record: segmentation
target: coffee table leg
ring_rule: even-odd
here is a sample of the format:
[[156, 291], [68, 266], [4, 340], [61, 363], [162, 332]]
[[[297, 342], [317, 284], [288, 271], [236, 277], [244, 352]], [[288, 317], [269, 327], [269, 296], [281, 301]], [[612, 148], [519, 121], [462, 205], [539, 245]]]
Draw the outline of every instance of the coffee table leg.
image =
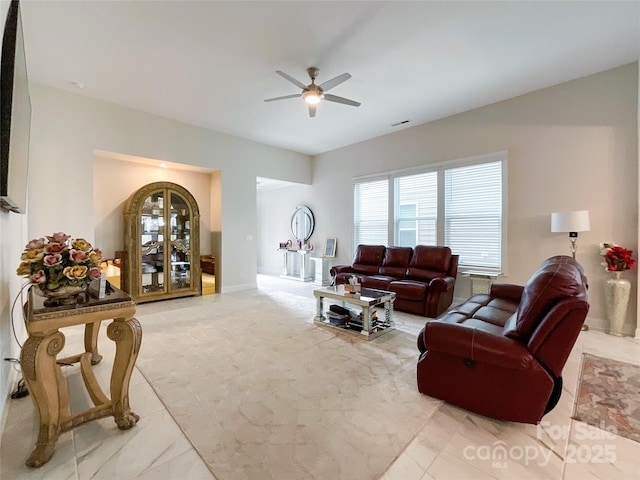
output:
[[317, 296], [317, 306], [316, 319], [321, 322], [323, 315], [323, 297], [319, 296], [318, 298]]
[[137, 358], [141, 342], [142, 334], [141, 326], [138, 320], [134, 318], [129, 319], [117, 318], [108, 326], [107, 334], [110, 339], [116, 342], [116, 353], [110, 383], [111, 400], [116, 424], [122, 430], [130, 429], [138, 422], [139, 416], [132, 412], [129, 405], [129, 385], [134, 365]]
[[385, 323], [390, 326], [392, 325], [393, 311], [393, 303], [392, 301], [388, 301], [384, 303], [385, 311]]
[[61, 332], [56, 331], [42, 336], [29, 336], [24, 345], [21, 352], [21, 365], [25, 381], [39, 415], [39, 432], [35, 448], [27, 460], [26, 465], [30, 467], [39, 467], [48, 462], [54, 453], [60, 432], [61, 408], [61, 398], [65, 398], [67, 385], [63, 382], [59, 384], [63, 376], [58, 374], [59, 367], [56, 363], [56, 357], [65, 345], [65, 337]]
[[363, 334], [368, 336], [371, 332], [370, 312], [370, 308], [365, 306], [363, 308], [362, 306], [363, 322], [363, 328], [361, 332]]

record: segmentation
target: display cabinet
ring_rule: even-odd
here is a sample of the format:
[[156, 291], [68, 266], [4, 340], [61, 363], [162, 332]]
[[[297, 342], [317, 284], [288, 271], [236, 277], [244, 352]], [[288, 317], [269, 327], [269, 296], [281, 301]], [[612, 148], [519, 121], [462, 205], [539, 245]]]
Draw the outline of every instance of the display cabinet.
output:
[[199, 235], [199, 226], [200, 218], [198, 206], [194, 198], [185, 188], [170, 182], [157, 182], [142, 187], [129, 198], [124, 209], [125, 224], [124, 239], [126, 255], [122, 263], [122, 289], [131, 295], [136, 302], [143, 302], [201, 294], [201, 277]]

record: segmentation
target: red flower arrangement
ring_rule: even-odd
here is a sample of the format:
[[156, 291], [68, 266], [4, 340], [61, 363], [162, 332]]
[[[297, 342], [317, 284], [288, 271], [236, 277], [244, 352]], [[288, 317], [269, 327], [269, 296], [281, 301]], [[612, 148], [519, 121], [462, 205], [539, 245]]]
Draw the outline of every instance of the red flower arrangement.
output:
[[601, 255], [606, 259], [606, 269], [609, 271], [622, 271], [630, 269], [635, 265], [635, 261], [632, 256], [633, 251], [611, 243], [602, 243]]

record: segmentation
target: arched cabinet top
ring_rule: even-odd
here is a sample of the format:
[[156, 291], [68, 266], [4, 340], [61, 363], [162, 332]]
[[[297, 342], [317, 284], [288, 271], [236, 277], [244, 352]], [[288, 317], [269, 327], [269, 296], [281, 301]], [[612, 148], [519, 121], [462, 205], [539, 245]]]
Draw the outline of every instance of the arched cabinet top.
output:
[[199, 209], [196, 201], [190, 192], [183, 187], [175, 183], [171, 182], [162, 181], [145, 185], [131, 195], [125, 204], [124, 214], [138, 215], [142, 206], [146, 200], [152, 193], [165, 190], [170, 190], [178, 194], [188, 202], [191, 209], [192, 215], [199, 217]]

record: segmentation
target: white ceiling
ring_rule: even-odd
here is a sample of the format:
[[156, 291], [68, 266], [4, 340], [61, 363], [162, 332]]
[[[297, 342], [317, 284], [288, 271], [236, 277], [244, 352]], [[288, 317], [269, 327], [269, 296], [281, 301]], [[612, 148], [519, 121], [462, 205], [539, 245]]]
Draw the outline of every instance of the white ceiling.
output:
[[[634, 61], [640, 57], [640, 1], [545, 1], [475, 2], [287, 1], [52, 1], [21, 0], [29, 80], [229, 134], [312, 155], [406, 128]], [[319, 105], [316, 118], [310, 118], [302, 98], [265, 103], [266, 98], [299, 93], [299, 89], [274, 72], [279, 69], [304, 83], [310, 83], [305, 69], [311, 65], [320, 68], [317, 84], [348, 71], [353, 77], [329, 92], [362, 102], [359, 108], [328, 102]], [[396, 128], [390, 124], [406, 120], [410, 122]], [[73, 82], [86, 84], [79, 90]]]

